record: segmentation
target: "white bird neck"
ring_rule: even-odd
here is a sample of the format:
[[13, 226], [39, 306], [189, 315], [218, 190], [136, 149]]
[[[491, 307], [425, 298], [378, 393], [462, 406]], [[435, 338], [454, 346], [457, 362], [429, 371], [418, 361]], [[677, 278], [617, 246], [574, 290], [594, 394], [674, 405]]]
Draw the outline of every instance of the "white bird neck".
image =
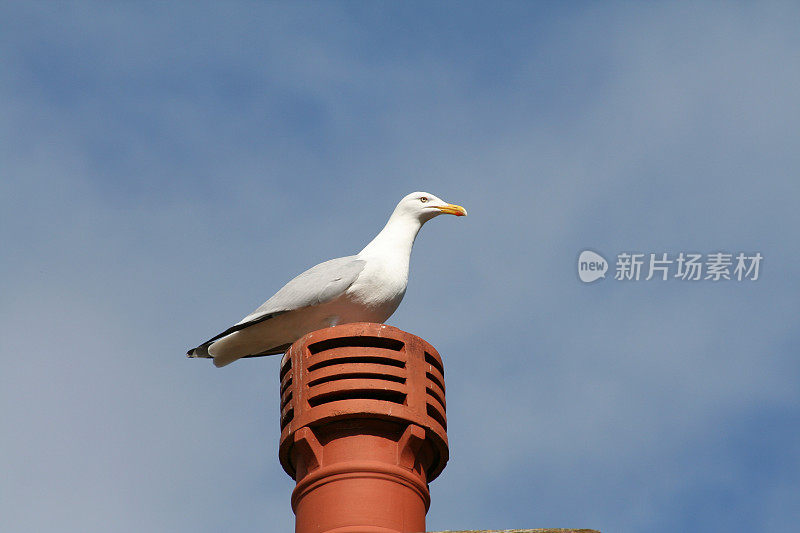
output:
[[390, 258], [395, 261], [403, 257], [407, 262], [416, 237], [423, 223], [418, 218], [394, 212], [381, 232], [357, 255], [362, 258]]

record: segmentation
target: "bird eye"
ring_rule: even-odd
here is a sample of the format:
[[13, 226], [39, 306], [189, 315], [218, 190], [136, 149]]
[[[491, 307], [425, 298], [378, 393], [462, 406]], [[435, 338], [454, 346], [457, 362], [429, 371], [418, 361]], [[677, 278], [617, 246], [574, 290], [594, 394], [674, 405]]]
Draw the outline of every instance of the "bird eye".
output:
[[423, 196], [418, 199], [423, 203], [426, 203], [428, 200], [429, 199], [425, 196]]

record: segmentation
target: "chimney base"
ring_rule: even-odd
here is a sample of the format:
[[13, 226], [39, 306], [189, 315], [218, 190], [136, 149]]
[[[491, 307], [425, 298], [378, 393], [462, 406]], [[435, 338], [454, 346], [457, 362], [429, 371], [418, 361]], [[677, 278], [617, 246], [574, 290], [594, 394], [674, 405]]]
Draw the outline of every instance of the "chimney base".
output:
[[331, 423], [316, 430], [304, 428], [295, 435], [296, 458], [302, 459], [301, 469], [309, 472], [301, 478], [292, 494], [292, 507], [297, 517], [296, 531], [306, 533], [339, 533], [374, 532], [396, 533], [425, 530], [425, 516], [430, 504], [430, 495], [420, 463], [414, 461], [414, 447], [420, 447], [424, 440], [424, 429], [411, 424], [404, 429], [399, 424], [371, 419]]

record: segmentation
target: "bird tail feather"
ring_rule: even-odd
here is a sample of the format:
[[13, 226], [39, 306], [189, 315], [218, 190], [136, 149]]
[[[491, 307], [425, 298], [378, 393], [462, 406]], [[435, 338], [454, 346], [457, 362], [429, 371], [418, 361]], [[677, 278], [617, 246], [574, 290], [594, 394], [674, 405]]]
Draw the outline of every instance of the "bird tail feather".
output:
[[219, 355], [213, 357], [213, 363], [215, 367], [220, 368], [225, 366], [241, 358], [241, 356], [237, 355]]

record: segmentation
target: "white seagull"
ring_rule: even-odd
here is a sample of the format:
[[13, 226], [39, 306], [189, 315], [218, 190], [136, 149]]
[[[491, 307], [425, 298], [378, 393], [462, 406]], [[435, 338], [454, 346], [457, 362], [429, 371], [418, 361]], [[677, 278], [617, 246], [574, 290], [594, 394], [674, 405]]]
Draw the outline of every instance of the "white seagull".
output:
[[466, 217], [467, 211], [461, 206], [450, 204], [431, 194], [424, 192], [414, 192], [404, 197], [398, 204], [382, 231], [362, 250], [356, 255], [333, 259], [316, 265], [294, 278], [263, 304], [236, 324], [188, 352], [189, 357], [213, 358], [214, 366], [221, 367], [241, 358], [283, 353], [297, 340], [308, 332], [341, 324], [356, 322], [371, 322], [382, 323], [390, 317], [399, 305], [406, 291], [412, 245], [423, 223], [443, 213]]

